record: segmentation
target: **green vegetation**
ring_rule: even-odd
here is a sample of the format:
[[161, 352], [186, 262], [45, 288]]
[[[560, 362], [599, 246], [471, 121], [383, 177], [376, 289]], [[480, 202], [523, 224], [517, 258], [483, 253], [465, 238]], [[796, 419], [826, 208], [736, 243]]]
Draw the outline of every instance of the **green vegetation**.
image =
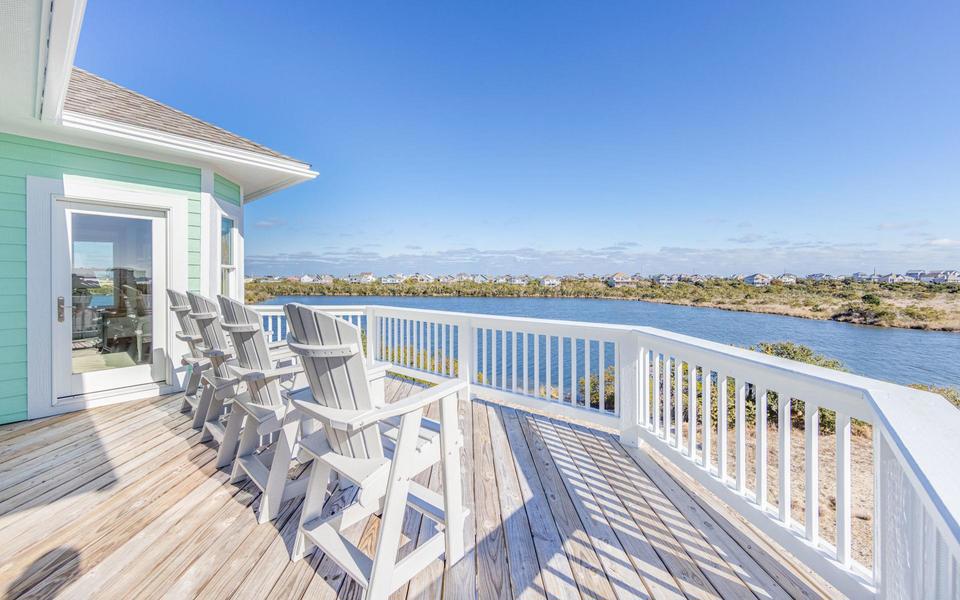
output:
[[547, 288], [534, 281], [525, 286], [505, 284], [462, 282], [448, 284], [407, 282], [398, 285], [368, 284], [351, 284], [339, 279], [330, 285], [304, 284], [296, 281], [250, 282], [246, 287], [247, 303], [258, 303], [275, 296], [320, 295], [345, 296], [416, 296], [602, 298], [644, 301], [786, 315], [816, 319], [825, 319], [869, 325], [960, 331], [960, 286], [953, 284], [930, 284], [912, 283], [882, 284], [847, 281], [799, 282], [795, 285], [775, 284], [758, 288], [733, 280], [717, 279], [694, 283], [684, 282], [669, 286], [660, 286], [647, 279], [635, 285], [611, 288], [602, 279], [565, 280], [560, 287]]

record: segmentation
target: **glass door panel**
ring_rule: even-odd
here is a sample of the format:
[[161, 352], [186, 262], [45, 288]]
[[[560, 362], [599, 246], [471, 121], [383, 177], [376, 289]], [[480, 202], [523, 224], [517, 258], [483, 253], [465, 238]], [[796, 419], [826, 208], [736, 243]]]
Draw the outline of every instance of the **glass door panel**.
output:
[[74, 212], [70, 216], [71, 245], [72, 305], [71, 371], [74, 375], [151, 364], [153, 344], [153, 226], [152, 219]]

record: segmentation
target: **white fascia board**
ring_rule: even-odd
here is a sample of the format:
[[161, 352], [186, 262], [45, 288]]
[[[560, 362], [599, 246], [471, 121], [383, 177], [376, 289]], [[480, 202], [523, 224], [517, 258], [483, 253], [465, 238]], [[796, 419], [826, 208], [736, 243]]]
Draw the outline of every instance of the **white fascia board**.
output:
[[[209, 142], [166, 133], [69, 111], [63, 111], [62, 123], [65, 127], [83, 130], [117, 138], [146, 143], [174, 152], [187, 153], [209, 160], [225, 160], [250, 166], [288, 174], [293, 182], [304, 181], [315, 178], [318, 174], [303, 163], [264, 155]], [[256, 192], [247, 196], [255, 196]]]
[[48, 45], [45, 49], [45, 69], [43, 69], [40, 108], [40, 119], [50, 122], [58, 122], [61, 117], [71, 74], [85, 10], [86, 0], [56, 0], [53, 4], [49, 16], [49, 34]]

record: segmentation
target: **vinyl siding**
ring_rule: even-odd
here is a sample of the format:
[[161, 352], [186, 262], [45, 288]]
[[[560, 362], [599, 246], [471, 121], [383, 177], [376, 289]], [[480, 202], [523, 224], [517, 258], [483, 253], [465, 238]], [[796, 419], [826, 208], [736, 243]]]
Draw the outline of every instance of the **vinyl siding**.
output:
[[241, 191], [239, 185], [215, 173], [214, 182], [214, 195], [237, 205], [241, 205]]
[[189, 192], [190, 227], [188, 232], [190, 288], [199, 291], [200, 275], [200, 173], [199, 169], [0, 133], [0, 424], [27, 418], [27, 371], [26, 230], [26, 176], [61, 178], [64, 174], [86, 176], [159, 188], [173, 189]]

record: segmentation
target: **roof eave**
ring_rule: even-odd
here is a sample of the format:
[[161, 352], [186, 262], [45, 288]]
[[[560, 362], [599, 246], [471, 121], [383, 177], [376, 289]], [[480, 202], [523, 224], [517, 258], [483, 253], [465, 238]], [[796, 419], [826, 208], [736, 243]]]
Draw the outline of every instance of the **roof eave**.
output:
[[314, 179], [318, 174], [307, 163], [270, 156], [211, 142], [163, 132], [72, 111], [63, 110], [61, 122], [64, 127], [90, 132], [110, 137], [148, 145], [154, 148], [180, 155], [188, 155], [206, 162], [225, 161], [269, 172], [275, 179], [271, 184], [245, 193], [245, 201], [251, 201], [298, 183]]
[[52, 3], [44, 3], [49, 7], [49, 13], [43, 16], [49, 26], [47, 44], [41, 47], [42, 84], [38, 89], [39, 118], [47, 122], [59, 122], [62, 114], [85, 11], [86, 0], [58, 0]]

